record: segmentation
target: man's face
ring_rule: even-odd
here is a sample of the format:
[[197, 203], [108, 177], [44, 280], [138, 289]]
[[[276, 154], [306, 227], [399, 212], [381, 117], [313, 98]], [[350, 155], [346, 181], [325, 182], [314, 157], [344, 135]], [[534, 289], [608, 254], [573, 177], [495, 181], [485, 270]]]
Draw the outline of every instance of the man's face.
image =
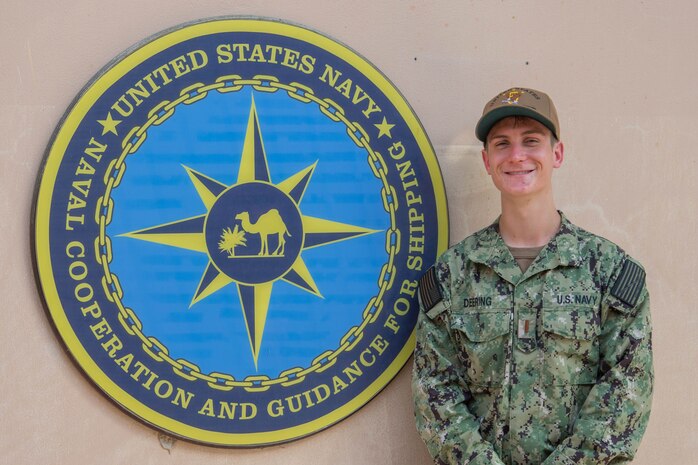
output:
[[488, 134], [486, 148], [481, 151], [485, 168], [503, 197], [522, 198], [544, 193], [552, 195], [552, 170], [562, 165], [564, 148], [561, 142], [552, 142], [552, 135], [549, 129], [534, 119], [523, 117], [507, 117], [496, 123]]

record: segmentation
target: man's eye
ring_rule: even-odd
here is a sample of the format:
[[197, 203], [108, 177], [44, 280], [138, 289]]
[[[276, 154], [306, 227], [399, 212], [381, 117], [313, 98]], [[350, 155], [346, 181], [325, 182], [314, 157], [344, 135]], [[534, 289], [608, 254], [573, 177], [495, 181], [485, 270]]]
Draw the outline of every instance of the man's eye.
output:
[[524, 142], [529, 145], [534, 145], [540, 142], [539, 141], [538, 139], [528, 139]]

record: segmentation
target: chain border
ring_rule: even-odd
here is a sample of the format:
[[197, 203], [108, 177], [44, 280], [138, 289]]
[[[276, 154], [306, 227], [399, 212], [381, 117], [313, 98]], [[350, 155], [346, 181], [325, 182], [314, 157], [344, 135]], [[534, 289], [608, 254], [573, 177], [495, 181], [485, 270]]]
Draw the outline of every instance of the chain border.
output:
[[[143, 125], [133, 127], [122, 140], [120, 156], [110, 162], [104, 175], [105, 193], [97, 201], [94, 220], [99, 227], [99, 234], [94, 243], [96, 261], [103, 268], [102, 286], [108, 300], [119, 308], [118, 320], [128, 334], [141, 339], [143, 350], [155, 361], [168, 363], [176, 374], [188, 381], [204, 380], [212, 389], [228, 391], [239, 386], [249, 392], [264, 392], [274, 385], [291, 386], [302, 382], [306, 376], [314, 372], [321, 373], [334, 365], [338, 356], [345, 351], [351, 351], [363, 337], [365, 328], [376, 321], [383, 309], [385, 293], [392, 287], [396, 273], [395, 258], [400, 249], [400, 231], [397, 227], [396, 214], [398, 203], [394, 187], [389, 184], [387, 178], [387, 166], [382, 155], [371, 148], [369, 135], [359, 123], [348, 120], [342, 107], [330, 99], [317, 97], [312, 89], [297, 82], [283, 83], [273, 76], [259, 74], [247, 79], [239, 75], [225, 75], [218, 77], [213, 84], [195, 83], [181, 90], [179, 98], [171, 101], [165, 100], [154, 106], [148, 113], [148, 119]], [[275, 378], [262, 375], [247, 376], [241, 381], [228, 374], [215, 372], [203, 374], [198, 366], [182, 358], [175, 359], [170, 356], [167, 347], [154, 337], [144, 334], [142, 324], [132, 309], [123, 304], [123, 292], [117, 275], [111, 272], [109, 265], [113, 258], [111, 240], [105, 230], [112, 220], [115, 200], [110, 196], [122, 181], [126, 168], [126, 158], [136, 153], [146, 139], [148, 128], [161, 124], [173, 115], [177, 106], [182, 104], [190, 105], [205, 98], [212, 91], [223, 93], [236, 92], [250, 86], [256, 91], [273, 93], [281, 90], [286, 91], [289, 97], [306, 104], [316, 104], [322, 113], [334, 122], [342, 122], [346, 127], [347, 133], [357, 146], [366, 150], [368, 154], [367, 161], [375, 177], [382, 182], [381, 194], [384, 210], [390, 214], [390, 228], [386, 232], [385, 250], [389, 255], [388, 261], [382, 266], [378, 281], [379, 292], [369, 300], [363, 311], [361, 324], [350, 328], [341, 339], [338, 349], [325, 351], [316, 357], [308, 368], [296, 367], [285, 370]]]

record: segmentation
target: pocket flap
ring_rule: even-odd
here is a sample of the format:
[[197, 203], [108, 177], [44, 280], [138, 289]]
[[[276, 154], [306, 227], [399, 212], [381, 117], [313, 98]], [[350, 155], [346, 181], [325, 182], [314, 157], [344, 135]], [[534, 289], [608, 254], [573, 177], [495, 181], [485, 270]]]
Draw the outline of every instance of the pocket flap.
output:
[[562, 308], [544, 308], [543, 315], [543, 330], [569, 339], [591, 340], [598, 336], [600, 327], [600, 317], [594, 308], [588, 307], [564, 307]]
[[508, 310], [503, 310], [493, 311], [492, 310], [485, 312], [465, 312], [452, 315], [452, 327], [464, 333], [468, 339], [473, 342], [485, 342], [507, 334], [509, 331], [510, 315]]

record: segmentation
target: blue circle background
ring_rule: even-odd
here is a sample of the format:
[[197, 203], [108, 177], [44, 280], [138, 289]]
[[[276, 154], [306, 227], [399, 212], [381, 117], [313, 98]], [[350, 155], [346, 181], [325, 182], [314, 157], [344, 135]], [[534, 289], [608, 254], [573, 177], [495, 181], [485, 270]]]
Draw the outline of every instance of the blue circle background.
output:
[[[291, 367], [307, 367], [320, 352], [338, 347], [341, 338], [351, 326], [360, 325], [367, 301], [378, 292], [378, 275], [387, 258], [384, 232], [389, 226], [389, 218], [382, 205], [380, 191], [382, 185], [368, 166], [366, 151], [358, 147], [348, 136], [344, 124], [330, 121], [315, 105], [298, 102], [285, 94], [242, 91], [224, 94], [212, 92], [204, 99], [191, 105], [180, 105], [166, 123], [149, 128], [145, 142], [136, 153], [126, 159], [127, 170], [121, 184], [113, 193], [115, 207], [113, 220], [107, 230], [113, 241], [114, 258], [110, 268], [119, 278], [124, 292], [123, 303], [134, 310], [142, 323], [144, 335], [154, 336], [166, 347], [173, 358], [183, 358], [195, 364], [204, 372], [222, 372], [240, 378], [260, 373], [273, 377]], [[235, 283], [189, 307], [209, 258], [205, 254], [118, 235], [207, 213], [182, 164], [229, 186], [235, 183], [253, 92], [272, 181], [276, 183], [319, 161], [300, 205], [301, 214], [378, 230], [376, 233], [303, 251], [301, 255], [323, 296], [318, 297], [285, 282], [277, 281], [274, 285], [257, 368], [253, 361]]]

